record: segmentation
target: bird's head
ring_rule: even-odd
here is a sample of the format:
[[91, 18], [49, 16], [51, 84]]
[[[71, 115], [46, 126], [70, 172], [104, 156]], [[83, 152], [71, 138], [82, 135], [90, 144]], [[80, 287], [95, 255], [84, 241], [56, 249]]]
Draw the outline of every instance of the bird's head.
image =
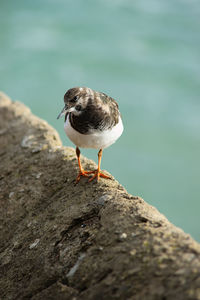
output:
[[93, 92], [90, 88], [82, 87], [74, 87], [76, 88], [72, 88], [67, 91], [64, 96], [64, 101], [65, 105], [63, 109], [56, 119], [58, 119], [67, 113], [71, 113], [77, 116], [81, 114], [85, 109], [87, 105], [89, 97], [90, 98], [92, 98], [94, 93]]

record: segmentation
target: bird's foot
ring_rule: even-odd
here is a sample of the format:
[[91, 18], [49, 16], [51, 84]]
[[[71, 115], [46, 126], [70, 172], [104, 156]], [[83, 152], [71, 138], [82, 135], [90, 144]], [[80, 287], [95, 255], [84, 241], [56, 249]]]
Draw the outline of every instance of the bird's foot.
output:
[[100, 177], [106, 178], [107, 179], [111, 179], [111, 177], [104, 174], [105, 173], [100, 172], [100, 170], [96, 169], [98, 170], [91, 171], [87, 173], [91, 174], [95, 174], [89, 179], [89, 183], [90, 182], [96, 178], [97, 178], [97, 182], [98, 181]]
[[80, 170], [79, 173], [76, 178], [76, 182], [77, 184], [80, 180], [81, 176], [86, 177], [90, 177], [88, 175], [94, 172], [92, 171], [90, 171]]

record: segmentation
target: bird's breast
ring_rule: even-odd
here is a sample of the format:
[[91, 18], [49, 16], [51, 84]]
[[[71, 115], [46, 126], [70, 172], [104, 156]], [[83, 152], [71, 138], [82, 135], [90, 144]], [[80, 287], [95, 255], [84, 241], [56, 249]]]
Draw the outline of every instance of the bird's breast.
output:
[[102, 148], [103, 149], [110, 146], [112, 144], [120, 137], [123, 131], [123, 125], [120, 115], [119, 117], [119, 121], [116, 125], [111, 128], [103, 130], [94, 129], [94, 128], [87, 131], [87, 133], [82, 133], [75, 129], [71, 124], [70, 120], [70, 116], [68, 115], [66, 120], [64, 124], [64, 129], [68, 137], [76, 146], [84, 148], [93, 148], [98, 149]]

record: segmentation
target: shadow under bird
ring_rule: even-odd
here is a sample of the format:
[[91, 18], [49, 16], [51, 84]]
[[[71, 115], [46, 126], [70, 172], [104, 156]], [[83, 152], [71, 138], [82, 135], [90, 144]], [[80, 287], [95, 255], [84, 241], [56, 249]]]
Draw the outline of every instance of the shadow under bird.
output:
[[[76, 146], [76, 152], [79, 168], [79, 172], [76, 180], [77, 184], [82, 176], [89, 177], [93, 174], [93, 176], [88, 180], [91, 181], [97, 177], [97, 182], [100, 177], [111, 179], [110, 177], [101, 172], [100, 167], [103, 150], [113, 144], [121, 135], [123, 131], [123, 125], [117, 102], [112, 98], [101, 92], [98, 92], [86, 87], [75, 87], [70, 89], [65, 93], [64, 98], [65, 106], [57, 118], [58, 120], [61, 116], [65, 115], [64, 129], [68, 137]], [[85, 171], [81, 165], [79, 148], [91, 148], [98, 149], [98, 168], [93, 171]]]

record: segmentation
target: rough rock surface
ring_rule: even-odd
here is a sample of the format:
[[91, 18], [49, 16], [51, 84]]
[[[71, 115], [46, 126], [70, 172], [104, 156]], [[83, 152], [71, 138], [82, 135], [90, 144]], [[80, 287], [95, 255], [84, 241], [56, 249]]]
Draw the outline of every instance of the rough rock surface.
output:
[[[5, 94], [0, 94], [0, 251], [0, 299], [30, 299], [34, 300], [45, 299], [132, 299], [136, 300], [147, 299], [177, 299], [200, 299], [200, 245], [194, 241], [191, 237], [173, 225], [153, 207], [140, 198], [129, 195], [126, 191], [117, 181], [101, 179], [99, 183], [94, 182], [88, 183], [86, 178], [82, 178], [79, 184], [75, 185], [74, 179], [77, 173], [77, 163], [74, 149], [62, 147], [60, 139], [55, 130], [44, 121], [31, 114], [30, 110], [19, 102], [12, 102]], [[95, 164], [91, 161], [82, 157], [84, 168], [89, 169], [95, 168]]]

